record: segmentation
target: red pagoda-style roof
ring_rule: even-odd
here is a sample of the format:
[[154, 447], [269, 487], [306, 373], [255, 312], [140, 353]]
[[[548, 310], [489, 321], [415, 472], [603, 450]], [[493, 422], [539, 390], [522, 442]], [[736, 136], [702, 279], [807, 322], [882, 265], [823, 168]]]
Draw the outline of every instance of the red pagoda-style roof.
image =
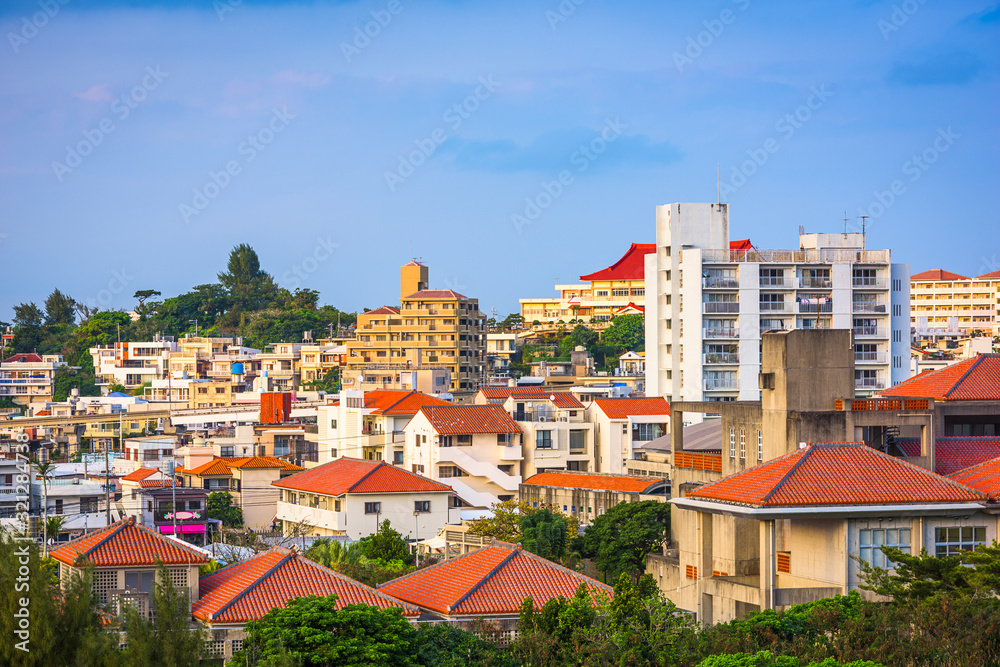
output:
[[640, 280], [644, 278], [644, 256], [655, 251], [656, 244], [642, 244], [632, 243], [627, 252], [615, 263], [609, 267], [593, 273], [580, 276], [580, 280], [587, 281], [614, 280]]

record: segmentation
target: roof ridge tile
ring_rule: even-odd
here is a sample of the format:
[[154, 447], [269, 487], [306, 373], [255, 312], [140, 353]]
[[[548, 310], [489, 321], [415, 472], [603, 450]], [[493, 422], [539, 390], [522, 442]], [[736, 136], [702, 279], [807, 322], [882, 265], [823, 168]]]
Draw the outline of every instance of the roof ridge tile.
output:
[[487, 582], [509, 562], [521, 552], [521, 546], [519, 543], [515, 549], [511, 549], [509, 554], [498, 563], [484, 576], [452, 604], [447, 605], [446, 609], [449, 614], [455, 610], [474, 593], [482, 587]]

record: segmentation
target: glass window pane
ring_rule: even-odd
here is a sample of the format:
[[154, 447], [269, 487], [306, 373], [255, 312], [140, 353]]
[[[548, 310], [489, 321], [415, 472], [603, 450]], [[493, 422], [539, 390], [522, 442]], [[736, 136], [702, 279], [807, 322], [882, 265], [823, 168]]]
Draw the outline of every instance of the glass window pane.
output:
[[874, 566], [879, 567], [885, 568], [885, 557], [881, 550], [876, 550], [874, 553]]
[[935, 556], [940, 558], [948, 555], [947, 547], [943, 545], [937, 545], [936, 547]]
[[960, 529], [956, 527], [947, 529], [948, 536], [946, 541], [955, 543], [959, 542], [960, 538]]
[[860, 545], [867, 545], [871, 544], [871, 531], [866, 529], [860, 531]]
[[965, 526], [961, 528], [961, 538], [963, 542], [971, 542], [973, 535], [972, 527]]
[[975, 527], [974, 532], [974, 540], [977, 542], [986, 542], [986, 531], [985, 527]]
[[935, 541], [939, 542], [945, 540], [946, 536], [946, 529], [940, 528], [935, 528]]
[[860, 555], [862, 559], [866, 562], [870, 564], [872, 558], [871, 554], [872, 552], [871, 548], [867, 547], [860, 548]]
[[899, 545], [909, 545], [911, 540], [910, 529], [899, 529]]
[[880, 546], [885, 543], [884, 540], [884, 530], [873, 530], [873, 545]]
[[894, 545], [898, 544], [897, 540], [898, 536], [898, 531], [895, 529], [890, 529], [886, 531], [885, 544], [890, 545]]

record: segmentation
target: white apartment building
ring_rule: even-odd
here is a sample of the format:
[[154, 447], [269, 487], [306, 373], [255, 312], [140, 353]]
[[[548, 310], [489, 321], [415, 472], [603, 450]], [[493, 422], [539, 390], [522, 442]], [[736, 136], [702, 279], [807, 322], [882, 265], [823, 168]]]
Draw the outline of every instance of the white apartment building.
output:
[[0, 362], [0, 396], [11, 398], [17, 405], [33, 406], [33, 404], [44, 404], [52, 401], [54, 390], [54, 377], [58, 368], [66, 365], [61, 355], [41, 355], [34, 353], [17, 353]]
[[759, 380], [761, 331], [803, 328], [830, 328], [854, 330], [855, 382], [858, 396], [873, 395], [909, 377], [910, 282], [908, 264], [891, 264], [890, 250], [867, 250], [862, 234], [800, 234], [798, 250], [760, 250], [741, 243], [741, 249], [730, 249], [728, 204], [676, 203], [656, 207], [656, 251], [645, 256], [646, 285], [656, 296], [646, 300], [646, 394], [666, 396], [668, 400], [705, 401], [760, 400]]
[[666, 435], [670, 425], [670, 406], [663, 397], [640, 397], [636, 398], [596, 398], [586, 407], [586, 419], [595, 426], [595, 472], [622, 474], [627, 473], [627, 461], [633, 459], [633, 449]]
[[129, 388], [164, 377], [169, 366], [169, 355], [179, 351], [178, 345], [171, 336], [155, 335], [153, 341], [131, 342], [119, 342], [112, 345], [92, 347], [89, 352], [93, 360], [96, 381], [99, 386], [106, 386], [113, 383], [122, 385]]
[[910, 308], [912, 334], [916, 340], [935, 342], [941, 339], [958, 339], [978, 330], [989, 336], [1000, 335], [1000, 270], [971, 278], [939, 269], [931, 269], [910, 276], [911, 299]]

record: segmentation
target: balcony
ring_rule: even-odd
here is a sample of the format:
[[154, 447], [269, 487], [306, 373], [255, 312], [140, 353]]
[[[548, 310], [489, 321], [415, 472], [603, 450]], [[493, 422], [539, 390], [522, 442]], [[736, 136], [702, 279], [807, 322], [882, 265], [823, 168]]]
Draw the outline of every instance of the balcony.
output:
[[863, 364], [886, 364], [886, 354], [881, 351], [855, 351], [855, 362]]
[[872, 313], [886, 313], [886, 305], [878, 302], [859, 301], [855, 301], [852, 305], [853, 312]]
[[498, 445], [498, 458], [503, 461], [518, 461], [523, 459], [522, 445]]
[[739, 330], [732, 327], [728, 327], [726, 328], [707, 328], [703, 329], [703, 337], [707, 339], [734, 339], [739, 337]]
[[852, 280], [852, 286], [856, 288], [884, 288], [884, 282], [882, 279], [875, 277], [859, 277], [855, 276]]
[[704, 308], [703, 313], [708, 314], [724, 313], [739, 314], [739, 302], [704, 302]]
[[703, 356], [703, 363], [707, 365], [717, 365], [721, 364], [726, 365], [739, 364], [739, 352], [728, 352], [726, 353], [708, 353]]
[[832, 288], [832, 280], [827, 277], [799, 277], [799, 288]]
[[735, 276], [711, 276], [709, 277], [705, 277], [702, 284], [703, 288], [712, 289], [738, 289], [739, 285], [738, 280]]
[[790, 313], [791, 311], [789, 303], [781, 302], [769, 302], [761, 301], [759, 304], [759, 311], [762, 313]]
[[886, 331], [884, 328], [876, 327], [854, 327], [852, 330], [856, 338], [883, 338], [887, 337]]
[[704, 387], [706, 391], [731, 390], [738, 390], [738, 378], [723, 378], [721, 379], [706, 379], [704, 382]]
[[802, 314], [828, 313], [832, 313], [832, 302], [820, 303], [811, 303], [799, 302], [799, 313]]
[[784, 277], [761, 277], [759, 287], [762, 289], [790, 289], [792, 286], [792, 282]]
[[856, 389], [875, 390], [880, 390], [885, 388], [885, 381], [880, 378], [855, 378], [855, 385]]

